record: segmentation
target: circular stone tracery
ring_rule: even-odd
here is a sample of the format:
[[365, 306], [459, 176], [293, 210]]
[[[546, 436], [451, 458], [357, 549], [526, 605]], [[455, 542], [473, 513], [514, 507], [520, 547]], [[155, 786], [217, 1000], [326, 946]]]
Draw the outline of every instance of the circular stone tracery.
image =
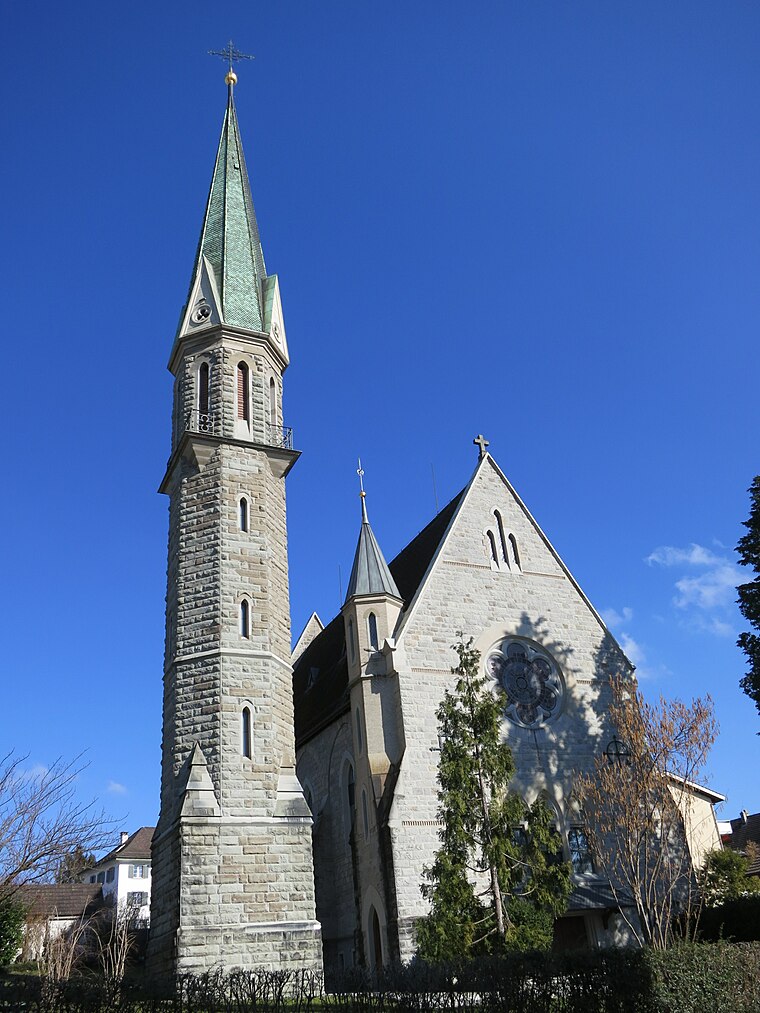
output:
[[528, 728], [538, 728], [558, 715], [564, 692], [564, 685], [556, 663], [552, 657], [535, 643], [517, 638], [510, 638], [497, 645], [487, 657], [486, 670], [503, 688], [506, 698], [505, 715], [516, 724]]

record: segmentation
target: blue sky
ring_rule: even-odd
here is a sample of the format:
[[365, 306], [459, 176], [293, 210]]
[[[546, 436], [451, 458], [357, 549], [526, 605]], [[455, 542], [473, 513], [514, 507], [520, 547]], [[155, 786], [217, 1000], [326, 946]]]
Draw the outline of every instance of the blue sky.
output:
[[80, 780], [82, 797], [97, 797], [127, 830], [156, 821], [158, 803], [167, 502], [156, 493], [169, 450], [171, 385], [166, 363], [190, 274], [225, 103], [224, 66], [205, 54], [232, 39], [257, 59], [240, 67], [237, 104], [268, 268], [280, 276], [292, 363], [286, 377], [285, 411], [302, 456], [288, 481], [292, 609], [296, 635], [314, 608], [327, 620], [338, 608], [358, 533], [356, 456], [362, 456], [371, 521], [389, 559], [466, 483], [477, 460], [471, 440], [478, 431], [636, 665], [647, 696], [713, 694], [722, 731], [711, 760], [710, 784], [730, 797], [724, 814], [760, 810], [760, 719], [737, 685], [746, 665], [734, 642], [742, 624], [734, 603], [739, 570], [733, 550], [748, 510], [747, 486], [759, 470], [757, 380], [760, 300], [760, 9], [755, 3], [572, 2], [285, 2], [265, 5], [176, 3], [115, 5], [75, 2], [7, 6], [2, 67], [3, 311], [6, 350], [2, 614], [4, 622], [2, 744], [28, 754], [29, 767], [85, 751], [90, 763]]

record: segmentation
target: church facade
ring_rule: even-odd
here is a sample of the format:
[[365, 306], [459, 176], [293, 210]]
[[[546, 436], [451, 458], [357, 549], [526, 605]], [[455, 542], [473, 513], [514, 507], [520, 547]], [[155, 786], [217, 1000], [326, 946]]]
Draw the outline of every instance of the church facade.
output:
[[572, 786], [579, 772], [589, 770], [615, 734], [607, 722], [610, 676], [632, 677], [632, 666], [480, 438], [475, 470], [463, 490], [388, 564], [373, 533], [363, 495], [359, 539], [345, 604], [326, 626], [314, 614], [291, 653], [285, 479], [298, 456], [282, 418], [283, 376], [290, 361], [277, 277], [266, 272], [233, 98], [235, 75], [229, 72], [228, 101], [194, 269], [168, 365], [174, 377], [171, 454], [160, 490], [170, 497], [160, 818], [154, 836], [149, 967], [159, 977], [221, 965], [251, 967], [375, 966], [413, 957], [415, 920], [426, 912], [419, 884], [438, 847], [436, 768], [439, 748], [436, 709], [452, 678], [457, 631], [476, 642], [485, 670], [506, 694], [502, 729], [518, 766], [515, 788], [529, 801], [542, 794], [553, 809], [567, 859], [573, 863], [574, 888], [567, 916], [556, 924], [559, 944], [607, 945], [625, 940], [625, 927], [610, 890], [595, 870]]

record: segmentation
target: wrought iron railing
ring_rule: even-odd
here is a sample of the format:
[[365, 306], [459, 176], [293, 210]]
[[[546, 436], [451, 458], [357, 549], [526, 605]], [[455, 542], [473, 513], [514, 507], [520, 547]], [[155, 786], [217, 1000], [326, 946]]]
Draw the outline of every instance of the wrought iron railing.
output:
[[[189, 412], [186, 417], [185, 426], [185, 431], [206, 435], [223, 436], [222, 418], [214, 413], [200, 411], [196, 409]], [[267, 445], [289, 450], [293, 450], [293, 428], [270, 424], [265, 424], [265, 441]]]
[[267, 441], [268, 445], [278, 447], [289, 450], [293, 450], [293, 432], [291, 427], [267, 424]]
[[202, 412], [198, 410], [193, 410], [187, 415], [185, 429], [188, 431], [208, 435], [221, 435], [221, 432], [217, 430], [217, 419], [214, 413], [206, 412]]

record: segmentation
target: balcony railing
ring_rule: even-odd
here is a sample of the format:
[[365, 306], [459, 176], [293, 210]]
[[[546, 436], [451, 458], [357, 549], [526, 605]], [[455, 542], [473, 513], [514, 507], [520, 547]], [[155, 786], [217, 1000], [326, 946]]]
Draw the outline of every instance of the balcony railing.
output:
[[271, 446], [282, 448], [288, 450], [293, 450], [293, 432], [291, 427], [285, 427], [271, 424], [267, 424], [267, 444]]
[[217, 430], [217, 417], [212, 413], [193, 410], [187, 415], [185, 430], [191, 432], [207, 435], [222, 435]]
[[[222, 418], [214, 413], [193, 410], [186, 416], [185, 431], [206, 435], [223, 436]], [[270, 424], [265, 425], [265, 444], [271, 446], [289, 450], [293, 450], [293, 428]]]

